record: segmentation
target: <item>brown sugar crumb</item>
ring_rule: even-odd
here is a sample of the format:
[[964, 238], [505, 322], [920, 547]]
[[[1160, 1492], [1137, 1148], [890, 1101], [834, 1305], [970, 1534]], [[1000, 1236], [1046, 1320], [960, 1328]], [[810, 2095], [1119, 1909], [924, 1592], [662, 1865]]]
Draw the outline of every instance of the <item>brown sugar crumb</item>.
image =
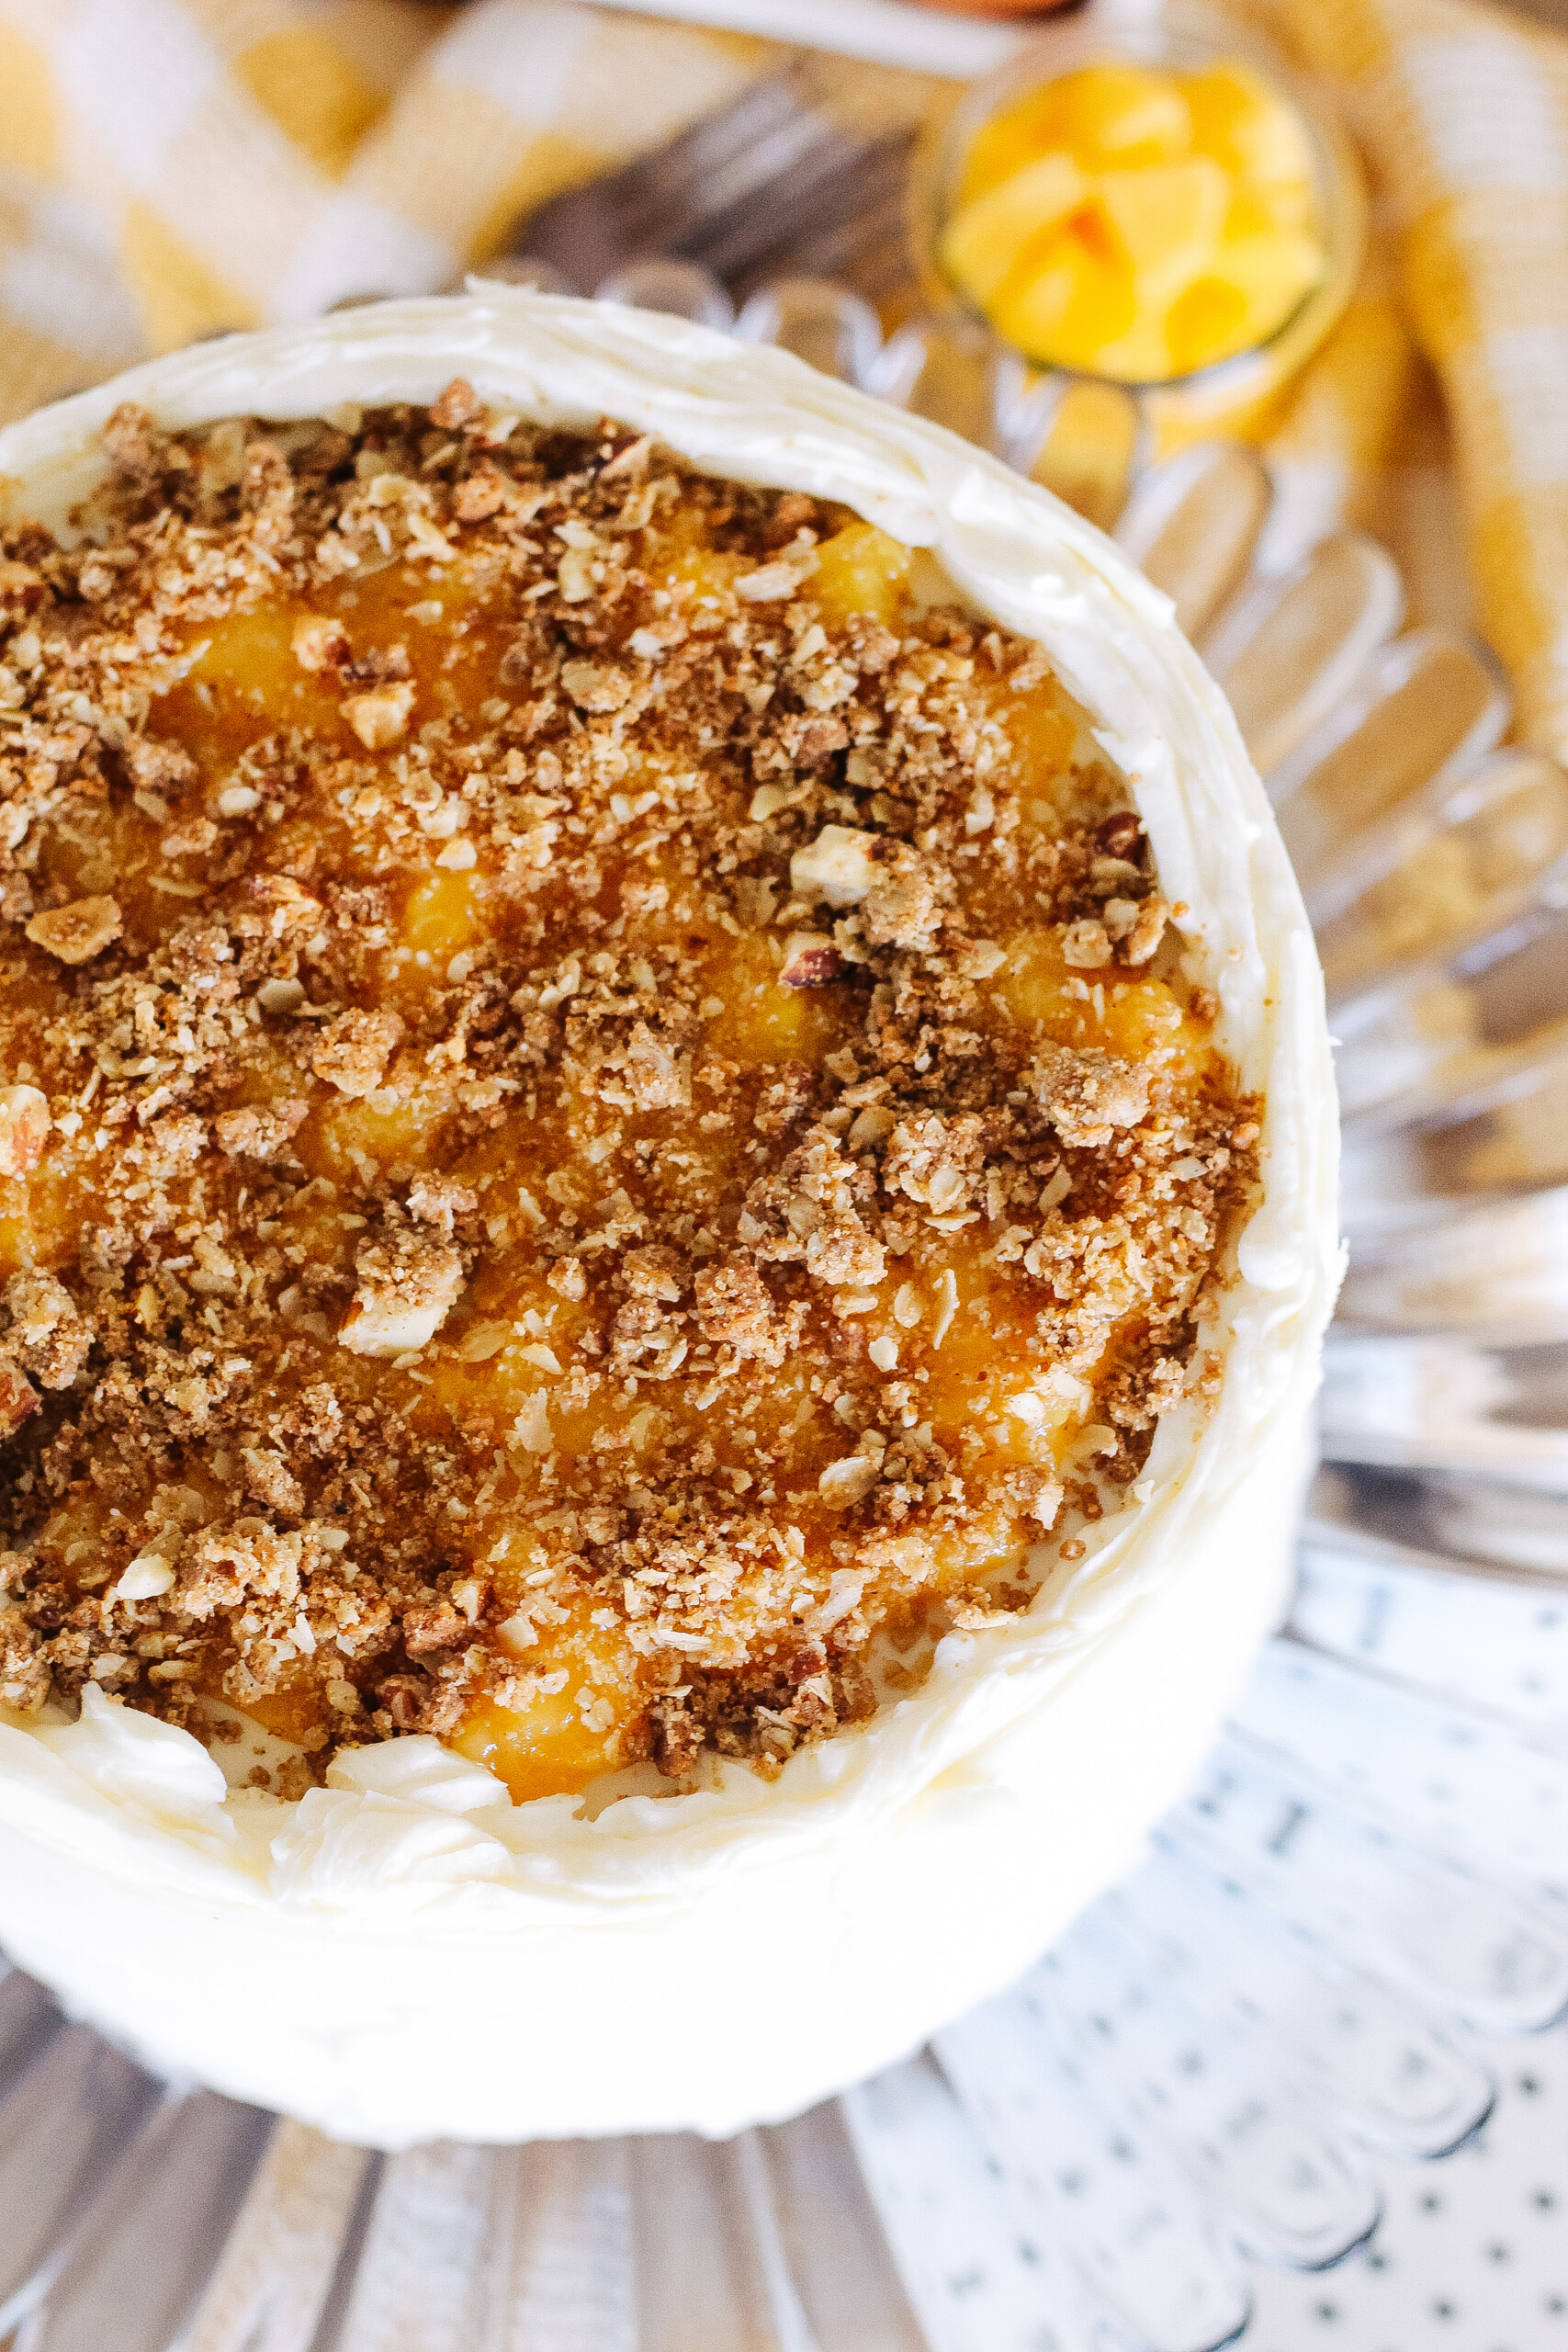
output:
[[365, 1011], [352, 1009], [333, 1019], [324, 1029], [311, 1057], [311, 1070], [344, 1095], [355, 1098], [368, 1095], [379, 1085], [390, 1053], [403, 1035], [404, 1023], [400, 1014], [389, 1009]]
[[1065, 1144], [1099, 1148], [1111, 1142], [1116, 1130], [1134, 1127], [1146, 1114], [1149, 1103], [1149, 1076], [1143, 1067], [1096, 1049], [1082, 1050], [1053, 1046], [1042, 1053], [1032, 1077], [1035, 1095], [1041, 1108]]
[[310, 1105], [302, 1099], [297, 1098], [261, 1109], [250, 1105], [221, 1113], [212, 1122], [213, 1136], [220, 1149], [232, 1156], [268, 1160], [284, 1151], [291, 1137], [309, 1113]]
[[375, 1238], [360, 1245], [354, 1262], [359, 1278], [352, 1304], [337, 1332], [342, 1345], [357, 1354], [393, 1357], [424, 1347], [455, 1303], [463, 1283], [462, 1255], [452, 1243], [403, 1228], [394, 1228], [387, 1238]]
[[89, 1323], [78, 1310], [64, 1285], [53, 1276], [38, 1271], [13, 1274], [4, 1291], [5, 1343], [12, 1358], [46, 1389], [70, 1388], [84, 1367], [91, 1349], [93, 1336]]
[[582, 434], [517, 425], [457, 380], [433, 407], [367, 411], [360, 425], [239, 419], [177, 435], [126, 405], [105, 432], [112, 475], [71, 549], [26, 522], [0, 536], [0, 1700], [17, 1719], [74, 1704], [85, 1685], [230, 1747], [235, 1708], [288, 1744], [272, 1787], [299, 1794], [343, 1747], [423, 1731], [450, 1741], [528, 1797], [650, 1758], [677, 1784], [716, 1754], [764, 1771], [917, 1685], [942, 1633], [1005, 1622], [1099, 1515], [1125, 1506], [1160, 1414], [1213, 1390], [1194, 1334], [1257, 1187], [1258, 1118], [1213, 1043], [1218, 1001], [1191, 988], [1142, 826], [1038, 648], [909, 593], [908, 550], [824, 501], [711, 480], [614, 422]]

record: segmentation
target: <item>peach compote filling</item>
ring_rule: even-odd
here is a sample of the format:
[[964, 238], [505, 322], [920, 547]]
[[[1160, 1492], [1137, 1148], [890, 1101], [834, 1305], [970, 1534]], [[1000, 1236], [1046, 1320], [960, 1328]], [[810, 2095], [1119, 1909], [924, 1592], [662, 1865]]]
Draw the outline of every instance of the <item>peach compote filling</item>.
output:
[[1038, 649], [957, 609], [931, 565], [840, 507], [706, 478], [623, 427], [570, 435], [495, 415], [458, 382], [436, 403], [277, 426], [243, 419], [175, 436], [123, 408], [105, 434], [112, 477], [70, 547], [24, 523], [0, 539], [0, 1705], [26, 1718], [98, 1689], [231, 1749], [247, 1717], [275, 1736], [256, 1782], [298, 1795], [344, 1747], [427, 1730], [492, 1768], [522, 1799], [647, 1763], [684, 1786], [711, 1752], [763, 1769], [916, 1683], [941, 1633], [1016, 1611], [1139, 1474], [1158, 1414], [1206, 1375], [1195, 1330], [1256, 1182], [1257, 1104], [1238, 1098], [1128, 796]]

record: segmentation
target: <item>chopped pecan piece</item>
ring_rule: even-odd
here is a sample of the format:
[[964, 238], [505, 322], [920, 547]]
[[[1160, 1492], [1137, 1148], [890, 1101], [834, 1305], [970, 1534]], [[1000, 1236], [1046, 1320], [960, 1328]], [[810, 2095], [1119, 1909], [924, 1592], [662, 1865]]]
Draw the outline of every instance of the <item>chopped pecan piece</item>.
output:
[[1104, 922], [1092, 919], [1085, 919], [1067, 925], [1062, 934], [1062, 951], [1064, 961], [1071, 967], [1078, 969], [1100, 969], [1111, 962], [1112, 951], [1111, 940]]
[[406, 732], [415, 696], [415, 687], [409, 680], [382, 685], [345, 699], [342, 707], [345, 721], [367, 750], [380, 751], [400, 741]]
[[409, 1213], [419, 1220], [449, 1234], [456, 1216], [471, 1213], [478, 1207], [478, 1193], [452, 1177], [434, 1175], [418, 1177], [408, 1191]]
[[26, 936], [62, 962], [73, 967], [92, 960], [121, 934], [122, 911], [112, 896], [90, 896], [56, 909], [42, 910], [26, 924]]
[[1136, 918], [1121, 944], [1122, 958], [1130, 966], [1136, 967], [1147, 962], [1158, 947], [1170, 916], [1170, 910], [1164, 898], [1152, 894], [1141, 903]]
[[291, 650], [296, 660], [304, 670], [313, 673], [342, 666], [349, 657], [348, 639], [342, 621], [335, 616], [309, 614], [296, 621], [291, 637]]
[[9, 1354], [0, 1353], [0, 1441], [12, 1435], [39, 1407], [39, 1395], [18, 1363]]
[[431, 423], [442, 431], [459, 430], [478, 422], [484, 413], [483, 403], [470, 383], [461, 377], [455, 377], [430, 408]]
[[622, 708], [630, 697], [633, 684], [622, 671], [609, 665], [579, 661], [566, 662], [561, 673], [562, 683], [577, 707], [592, 714], [606, 714]]
[[826, 986], [845, 978], [847, 967], [831, 936], [815, 933], [792, 933], [785, 943], [784, 960], [778, 976], [782, 984], [795, 989], [812, 989]]

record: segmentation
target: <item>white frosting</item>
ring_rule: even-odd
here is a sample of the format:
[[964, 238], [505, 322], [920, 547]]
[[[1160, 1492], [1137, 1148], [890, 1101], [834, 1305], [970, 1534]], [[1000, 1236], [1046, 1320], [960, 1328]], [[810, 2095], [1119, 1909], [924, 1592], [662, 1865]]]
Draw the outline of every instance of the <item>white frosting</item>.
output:
[[1263, 1192], [1210, 1343], [1224, 1364], [1213, 1406], [1167, 1416], [1130, 1510], [1090, 1531], [1088, 1555], [1005, 1627], [946, 1638], [919, 1693], [791, 1760], [772, 1783], [728, 1765], [711, 1792], [620, 1801], [592, 1818], [564, 1795], [513, 1807], [491, 1774], [421, 1737], [354, 1752], [297, 1805], [235, 1792], [193, 1738], [88, 1692], [80, 1723], [42, 1730], [0, 1721], [0, 1935], [17, 1959], [162, 2065], [378, 2144], [691, 2127], [716, 2134], [797, 2109], [912, 2048], [936, 2025], [1008, 1981], [1122, 1868], [1201, 1752], [1280, 1598], [1319, 1341], [1339, 1272], [1335, 1217], [1336, 1127], [1320, 978], [1298, 890], [1226, 705], [1174, 626], [1168, 606], [1101, 535], [976, 448], [777, 355], [653, 315], [479, 287], [468, 299], [396, 303], [175, 354], [0, 433], [12, 510], [59, 519], [102, 472], [96, 435], [118, 400], [139, 400], [172, 426], [246, 412], [294, 418], [350, 402], [427, 401], [460, 372], [495, 406], [561, 424], [619, 416], [718, 473], [835, 498], [936, 556], [966, 602], [1043, 646], [1132, 784], [1160, 866], [1247, 1085], [1266, 1091]]

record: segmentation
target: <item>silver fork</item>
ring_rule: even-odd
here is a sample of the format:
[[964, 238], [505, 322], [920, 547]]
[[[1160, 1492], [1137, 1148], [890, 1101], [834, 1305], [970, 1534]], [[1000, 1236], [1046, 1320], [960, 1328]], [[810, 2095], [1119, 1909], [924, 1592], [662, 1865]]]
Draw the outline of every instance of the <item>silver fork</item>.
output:
[[819, 62], [807, 55], [751, 85], [727, 107], [695, 123], [660, 151], [549, 201], [530, 218], [508, 274], [547, 264], [556, 284], [584, 293], [608, 291], [606, 281], [651, 260], [680, 260], [709, 273], [739, 304], [768, 281], [785, 277], [831, 278], [874, 302], [895, 292], [911, 277], [905, 218], [905, 183], [916, 128], [910, 124], [868, 132], [847, 123], [833, 104], [831, 81]]

